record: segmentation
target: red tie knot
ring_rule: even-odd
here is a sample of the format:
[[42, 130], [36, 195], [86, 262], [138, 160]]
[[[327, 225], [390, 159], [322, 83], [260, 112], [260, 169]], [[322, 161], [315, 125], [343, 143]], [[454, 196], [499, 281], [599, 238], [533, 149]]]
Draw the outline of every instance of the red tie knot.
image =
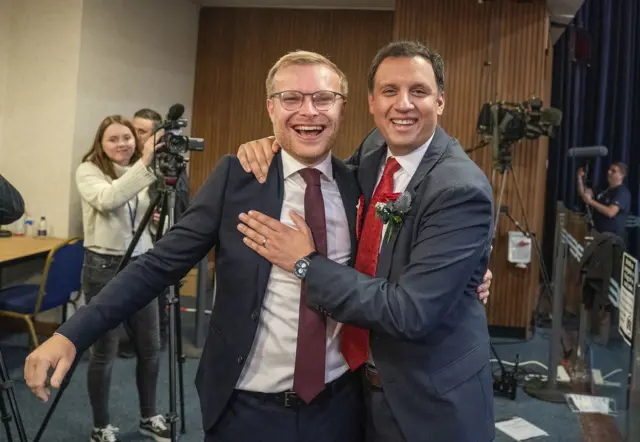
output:
[[401, 167], [397, 160], [393, 157], [389, 157], [386, 162], [385, 167], [383, 172], [383, 176], [388, 176], [393, 177], [393, 176]]

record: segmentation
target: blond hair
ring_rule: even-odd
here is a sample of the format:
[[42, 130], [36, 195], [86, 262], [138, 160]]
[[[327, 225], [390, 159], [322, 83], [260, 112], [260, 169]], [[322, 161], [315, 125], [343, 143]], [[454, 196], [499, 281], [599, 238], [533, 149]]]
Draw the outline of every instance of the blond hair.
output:
[[266, 89], [267, 97], [270, 97], [273, 92], [273, 88], [274, 78], [279, 69], [292, 65], [324, 65], [335, 72], [339, 77], [341, 88], [341, 93], [346, 97], [348, 94], [348, 84], [346, 76], [336, 65], [327, 58], [320, 54], [314, 52], [299, 50], [289, 53], [280, 58], [270, 69], [266, 79]]

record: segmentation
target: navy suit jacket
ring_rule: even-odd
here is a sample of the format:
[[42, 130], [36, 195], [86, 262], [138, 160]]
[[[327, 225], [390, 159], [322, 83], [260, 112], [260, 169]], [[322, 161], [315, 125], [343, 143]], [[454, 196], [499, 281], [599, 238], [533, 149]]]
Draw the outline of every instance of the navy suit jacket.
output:
[[[381, 378], [385, 397], [407, 442], [485, 442], [494, 439], [493, 391], [490, 363], [488, 330], [485, 311], [475, 292], [486, 270], [492, 234], [493, 195], [486, 176], [464, 152], [458, 143], [439, 127], [407, 189], [414, 194], [411, 207], [399, 229], [395, 229], [389, 241], [384, 238], [375, 279], [319, 256], [313, 258], [306, 277], [309, 304], [330, 314], [333, 319], [371, 330], [370, 348]], [[379, 167], [387, 151], [385, 143], [374, 140], [362, 145], [350, 161], [358, 166], [357, 177], [365, 199], [365, 211], [370, 201], [376, 184]]]
[[[155, 244], [154, 248], [127, 265], [87, 306], [81, 309], [57, 330], [74, 343], [79, 353], [83, 351], [110, 329], [114, 328], [150, 302], [166, 287], [175, 284], [215, 246], [216, 298], [210, 321], [210, 328], [196, 376], [196, 384], [200, 400], [204, 430], [208, 431], [216, 424], [236, 385], [253, 343], [272, 265], [244, 244], [242, 240], [243, 236], [237, 229], [239, 213], [258, 210], [276, 219], [280, 218], [284, 194], [284, 185], [281, 156], [277, 155], [272, 162], [265, 185], [260, 184], [253, 175], [245, 172], [236, 157], [225, 156], [210, 175], [178, 223]], [[340, 191], [351, 231], [355, 231], [356, 208], [360, 192], [352, 171], [343, 162], [333, 158], [333, 174]], [[356, 252], [355, 235], [351, 235], [352, 263]]]

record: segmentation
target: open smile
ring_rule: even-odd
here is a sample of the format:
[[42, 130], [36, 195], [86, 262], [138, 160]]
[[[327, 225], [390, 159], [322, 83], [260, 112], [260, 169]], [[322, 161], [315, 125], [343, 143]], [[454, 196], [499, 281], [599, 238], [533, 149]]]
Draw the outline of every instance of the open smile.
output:
[[305, 140], [312, 140], [320, 137], [327, 127], [323, 125], [295, 125], [291, 127], [298, 135], [301, 138]]
[[417, 124], [418, 120], [414, 118], [406, 118], [402, 119], [391, 119], [391, 123], [394, 128], [399, 131], [407, 131], [409, 130]]

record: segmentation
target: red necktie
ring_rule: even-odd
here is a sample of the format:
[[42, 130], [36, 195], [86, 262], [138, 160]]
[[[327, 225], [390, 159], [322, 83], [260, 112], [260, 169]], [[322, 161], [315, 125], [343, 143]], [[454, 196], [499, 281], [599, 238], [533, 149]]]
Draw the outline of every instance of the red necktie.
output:
[[[396, 158], [390, 157], [387, 161], [380, 181], [376, 188], [367, 210], [359, 243], [355, 266], [357, 270], [375, 278], [383, 226], [382, 221], [376, 217], [376, 203], [381, 202], [385, 203], [390, 199], [394, 189], [393, 175], [401, 168]], [[345, 323], [342, 328], [341, 345], [341, 352], [352, 370], [356, 370], [368, 360], [369, 346], [369, 331]]]
[[[308, 403], [325, 388], [325, 379], [326, 345], [326, 321], [324, 315], [307, 307], [306, 298], [306, 285], [303, 281], [301, 290], [298, 331], [293, 389], [301, 399]], [[304, 202], [305, 212], [305, 220], [312, 233], [317, 252], [323, 256], [327, 256], [327, 246], [325, 209], [321, 189], [320, 170], [307, 168], [298, 171], [306, 183]]]

